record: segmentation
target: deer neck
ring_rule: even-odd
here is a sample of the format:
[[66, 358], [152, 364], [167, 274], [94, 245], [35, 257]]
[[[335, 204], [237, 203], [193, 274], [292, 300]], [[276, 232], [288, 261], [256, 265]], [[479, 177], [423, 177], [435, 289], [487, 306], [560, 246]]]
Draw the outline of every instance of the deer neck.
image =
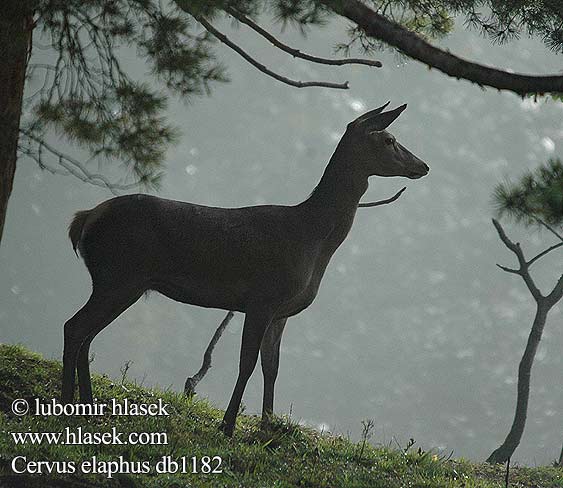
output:
[[344, 230], [344, 238], [352, 224], [359, 201], [368, 188], [368, 177], [352, 170], [353, 166], [353, 161], [346, 157], [345, 148], [339, 145], [326, 168], [318, 184], [308, 198], [299, 206], [304, 210], [307, 217], [312, 220], [311, 224], [315, 226], [319, 233], [326, 236], [331, 230], [336, 230], [339, 236]]

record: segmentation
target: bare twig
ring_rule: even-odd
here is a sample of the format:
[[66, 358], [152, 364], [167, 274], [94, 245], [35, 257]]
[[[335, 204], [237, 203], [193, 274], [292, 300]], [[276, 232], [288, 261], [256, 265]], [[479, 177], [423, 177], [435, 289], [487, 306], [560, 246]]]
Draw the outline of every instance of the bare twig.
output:
[[514, 274], [521, 275], [521, 274], [520, 270], [516, 269], [509, 268], [504, 266], [497, 263], [496, 266], [502, 270], [508, 273]]
[[500, 238], [507, 248], [515, 254], [518, 260], [520, 266], [517, 270], [508, 268], [498, 265], [501, 269], [510, 273], [519, 274], [523, 279], [534, 299], [538, 302], [545, 298], [535, 284], [529, 272], [529, 264], [525, 258], [519, 243], [512, 242], [507, 236], [501, 225], [496, 219], [491, 219], [497, 231]]
[[348, 82], [340, 84], [336, 83], [317, 81], [312, 81], [304, 82], [290, 79], [271, 70], [256, 60], [239, 46], [232, 41], [224, 34], [211, 25], [207, 20], [202, 17], [197, 17], [197, 20], [202, 24], [204, 28], [220, 41], [232, 49], [261, 72], [285, 84], [299, 88], [312, 87], [322, 87], [338, 89], [348, 89], [349, 87]]
[[548, 248], [541, 252], [533, 258], [531, 259], [527, 262], [528, 266], [530, 266], [536, 261], [547, 254], [553, 250], [554, 250], [563, 246], [563, 242], [561, 242]]
[[372, 436], [372, 432], [375, 426], [375, 421], [372, 419], [361, 420], [362, 426], [361, 444], [360, 451], [358, 457], [359, 460], [362, 461], [363, 454], [367, 443]]
[[535, 300], [539, 302], [545, 297], [543, 296], [530, 275], [529, 269], [529, 265], [525, 257], [519, 242], [514, 243], [510, 240], [504, 231], [498, 220], [493, 219], [493, 224], [495, 227], [501, 240], [507, 248], [511, 250], [516, 256], [520, 265], [518, 270], [509, 270], [509, 268], [499, 267], [510, 273], [516, 271], [523, 279]]
[[131, 366], [133, 362], [134, 361], [128, 360], [124, 362], [124, 364], [120, 367], [121, 377], [121, 386], [124, 386], [125, 382], [127, 378], [127, 375]]
[[261, 36], [268, 40], [271, 44], [294, 57], [320, 64], [342, 66], [342, 65], [355, 64], [377, 67], [382, 67], [381, 61], [359, 58], [329, 59], [315, 56], [304, 53], [283, 43], [266, 30], [257, 24], [251, 19], [232, 7], [228, 7], [226, 11], [239, 21], [247, 25]]
[[191, 397], [195, 392], [195, 388], [211, 367], [211, 360], [213, 351], [216, 344], [217, 343], [226, 327], [234, 315], [235, 312], [229, 311], [224, 318], [216, 330], [204, 354], [203, 362], [201, 367], [196, 374], [186, 379], [184, 390], [184, 394]]
[[373, 207], [388, 204], [393, 202], [397, 200], [406, 189], [406, 187], [403, 187], [402, 189], [398, 191], [395, 195], [387, 199], [373, 202], [360, 203], [358, 204], [358, 208], [362, 208]]
[[448, 75], [458, 79], [462, 78], [477, 84], [482, 87], [488, 86], [503, 90], [508, 90], [521, 95], [529, 93], [563, 93], [563, 76], [557, 75], [536, 76], [510, 72], [471, 62], [432, 45], [420, 36], [397, 23], [376, 12], [359, 0], [321, 0], [327, 7], [338, 14], [352, 21], [370, 37], [381, 41], [396, 48], [404, 54], [410, 57], [437, 69]]

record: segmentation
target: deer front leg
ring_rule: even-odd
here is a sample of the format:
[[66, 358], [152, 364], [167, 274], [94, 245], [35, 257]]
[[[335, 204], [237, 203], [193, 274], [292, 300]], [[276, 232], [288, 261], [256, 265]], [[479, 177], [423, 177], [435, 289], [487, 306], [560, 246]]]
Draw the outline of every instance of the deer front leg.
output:
[[273, 412], [274, 394], [275, 382], [277, 377], [279, 365], [279, 355], [281, 339], [287, 319], [286, 317], [272, 322], [266, 331], [263, 338], [260, 350], [261, 362], [263, 375], [264, 389], [262, 412], [262, 423], [266, 424]]
[[247, 311], [243, 329], [238, 378], [232, 395], [224, 416], [220, 429], [225, 435], [231, 437], [233, 433], [236, 419], [244, 391], [247, 383], [256, 365], [261, 344], [264, 334], [272, 319], [272, 313], [268, 311]]

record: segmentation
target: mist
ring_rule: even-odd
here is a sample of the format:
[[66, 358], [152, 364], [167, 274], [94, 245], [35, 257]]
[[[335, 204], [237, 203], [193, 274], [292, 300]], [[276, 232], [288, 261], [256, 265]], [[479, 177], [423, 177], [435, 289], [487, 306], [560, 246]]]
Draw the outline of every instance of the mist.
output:
[[[325, 79], [350, 82], [350, 91], [288, 87], [264, 76], [222, 45], [216, 47], [229, 72], [231, 83], [215, 85], [211, 97], [171, 100], [169, 117], [181, 130], [180, 142], [168, 151], [166, 174], [158, 196], [209, 205], [231, 207], [268, 203], [294, 204], [304, 200], [317, 183], [348, 122], [367, 110], [391, 100], [392, 107], [408, 102], [408, 108], [390, 129], [399, 141], [431, 167], [430, 175], [420, 180], [372, 177], [364, 201], [388, 198], [405, 185], [408, 189], [394, 204], [358, 210], [353, 229], [329, 265], [316, 300], [308, 309], [289, 320], [283, 339], [274, 411], [321, 429], [358, 439], [364, 418], [375, 420], [374, 443], [405, 445], [411, 437], [422, 447], [481, 461], [503, 441], [512, 421], [515, 403], [517, 368], [533, 318], [534, 303], [520, 278], [499, 271], [495, 264], [514, 265], [514, 256], [502, 245], [491, 223], [494, 212], [490, 194], [497, 183], [560, 154], [563, 141], [563, 104], [520, 97], [456, 80], [388, 51], [377, 56], [385, 66], [380, 69], [358, 66], [336, 68], [311, 65], [280, 53], [247, 31], [224, 22], [220, 27], [267, 65], [297, 80]], [[113, 195], [109, 191], [40, 170], [34, 161], [22, 158], [19, 162], [0, 253], [0, 342], [20, 343], [50, 358], [61, 358], [63, 323], [83, 305], [90, 293], [89, 275], [82, 261], [74, 255], [66, 229], [75, 210], [90, 208]], [[92, 371], [118, 377], [124, 361], [132, 361], [129, 377], [143, 383], [181, 391], [186, 377], [199, 369], [204, 349], [225, 312], [186, 306], [154, 293], [131, 307], [94, 340]], [[550, 314], [534, 366], [526, 431], [513, 460], [526, 465], [547, 464], [558, 456], [563, 438], [560, 409], [563, 405], [560, 307]], [[522, 72], [550, 73], [560, 69], [560, 62], [538, 41], [523, 39], [500, 47], [461, 28], [441, 44], [464, 57]], [[243, 316], [237, 313], [214, 351], [212, 370], [198, 386], [198, 394], [225, 409], [236, 379]], [[279, 35], [290, 44], [326, 57], [345, 36], [346, 23], [334, 22], [303, 37], [289, 28]], [[506, 221], [506, 232], [532, 255], [552, 243], [549, 234], [527, 232]], [[259, 414], [263, 382], [257, 368], [244, 394], [246, 413]], [[124, 51], [125, 65], [139, 80], [152, 80], [147, 67], [134, 51]], [[551, 287], [558, 274], [547, 262], [533, 270], [540, 286]], [[56, 137], [52, 141], [59, 150], [80, 156], [80, 152]], [[121, 170], [101, 165], [99, 169], [115, 176]]]

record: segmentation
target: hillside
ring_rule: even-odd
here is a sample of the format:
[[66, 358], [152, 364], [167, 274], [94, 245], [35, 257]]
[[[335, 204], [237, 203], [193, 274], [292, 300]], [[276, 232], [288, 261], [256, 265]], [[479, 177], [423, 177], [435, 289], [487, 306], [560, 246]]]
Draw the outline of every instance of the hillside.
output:
[[[111, 405], [112, 398], [123, 407], [128, 399], [129, 405], [168, 404], [157, 416], [110, 416], [109, 412], [93, 416], [33, 416], [36, 397], [42, 405], [59, 395], [61, 362], [44, 359], [20, 346], [0, 344], [0, 487], [246, 487], [347, 487], [394, 488], [403, 487], [446, 488], [491, 488], [504, 486], [504, 468], [475, 464], [462, 460], [446, 460], [438, 453], [421, 451], [414, 445], [408, 448], [374, 447], [364, 441], [356, 444], [344, 438], [302, 427], [289, 418], [276, 418], [267, 430], [260, 430], [258, 417], [240, 415], [233, 440], [227, 438], [216, 430], [223, 413], [204, 400], [186, 398], [173, 392], [142, 388], [138, 385], [93, 374], [93, 384], [98, 403]], [[563, 472], [555, 468], [521, 468], [511, 469], [510, 487], [563, 487]], [[17, 433], [58, 433], [67, 430], [79, 436], [87, 445], [49, 444], [44, 437], [40, 444], [32, 442], [29, 436], [24, 444]], [[120, 432], [119, 441], [135, 432], [137, 441], [147, 442], [151, 433], [165, 433], [167, 444], [137, 445], [125, 444], [94, 445], [95, 434], [109, 433], [107, 439], [116, 439], [115, 432]], [[30, 414], [17, 417], [12, 412], [12, 401], [24, 398], [30, 405]], [[171, 456], [181, 471], [183, 461], [185, 474], [174, 473], [174, 463], [163, 464], [163, 456]], [[17, 456], [16, 469], [27, 473], [15, 475], [11, 465]], [[108, 470], [130, 471], [109, 476]], [[157, 443], [165, 438], [153, 436], [149, 439]], [[205, 473], [207, 466], [221, 472]], [[130, 474], [134, 471], [150, 471], [145, 474]], [[96, 469], [99, 474], [83, 474]], [[168, 473], [155, 474], [157, 468]], [[40, 470], [47, 474], [31, 474]], [[49, 469], [60, 472], [48, 474]], [[40, 465], [35, 461], [48, 461]]]

